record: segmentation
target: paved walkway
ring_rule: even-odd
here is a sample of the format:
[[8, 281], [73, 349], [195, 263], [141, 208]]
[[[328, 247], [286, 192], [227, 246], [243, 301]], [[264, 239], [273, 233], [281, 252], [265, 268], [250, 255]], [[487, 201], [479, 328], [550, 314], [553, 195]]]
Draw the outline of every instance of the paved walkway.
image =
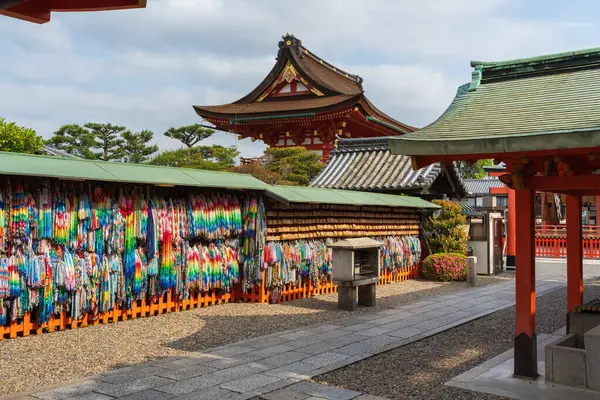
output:
[[[334, 388], [302, 382], [310, 378], [345, 366], [369, 357], [435, 334], [514, 305], [514, 281], [510, 280], [502, 283], [431, 298], [380, 312], [332, 321], [328, 324], [287, 331], [236, 343], [181, 357], [170, 358], [116, 370], [80, 381], [10, 398], [27, 399], [155, 399], [247, 399], [257, 396], [273, 399], [307, 399], [311, 397], [325, 399], [360, 399], [361, 393]], [[541, 295], [565, 286], [565, 263], [538, 263], [537, 294]], [[600, 276], [600, 265], [585, 265], [584, 276]], [[363, 399], [373, 398], [366, 395]]]

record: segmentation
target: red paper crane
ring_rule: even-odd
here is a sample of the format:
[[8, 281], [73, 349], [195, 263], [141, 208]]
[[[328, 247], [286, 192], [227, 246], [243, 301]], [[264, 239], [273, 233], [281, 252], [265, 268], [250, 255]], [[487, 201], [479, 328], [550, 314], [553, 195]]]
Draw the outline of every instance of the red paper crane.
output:
[[125, 9], [136, 8], [142, 8], [146, 6], [146, 0], [0, 0], [0, 14], [27, 21], [42, 24], [50, 21], [52, 12], [73, 12], [96, 11]]

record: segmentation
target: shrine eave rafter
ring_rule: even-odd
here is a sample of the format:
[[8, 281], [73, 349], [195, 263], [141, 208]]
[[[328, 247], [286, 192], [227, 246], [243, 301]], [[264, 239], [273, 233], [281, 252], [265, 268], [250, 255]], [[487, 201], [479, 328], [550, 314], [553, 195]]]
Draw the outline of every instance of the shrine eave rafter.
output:
[[77, 12], [117, 10], [139, 8], [145, 8], [147, 0], [61, 0], [14, 0], [10, 6], [4, 9], [0, 9], [0, 14], [10, 17], [34, 23], [42, 24], [50, 21], [52, 12]]
[[444, 138], [434, 139], [423, 139], [414, 134], [390, 139], [392, 151], [414, 156], [432, 155], [432, 148], [436, 149], [435, 154], [447, 158], [464, 154], [482, 156], [487, 154], [535, 152], [539, 151], [584, 148], [600, 146], [600, 126], [575, 130], [561, 130], [546, 132], [535, 132], [500, 136], [494, 135], [477, 137], [477, 139], [466, 139], [454, 138], [448, 141]]

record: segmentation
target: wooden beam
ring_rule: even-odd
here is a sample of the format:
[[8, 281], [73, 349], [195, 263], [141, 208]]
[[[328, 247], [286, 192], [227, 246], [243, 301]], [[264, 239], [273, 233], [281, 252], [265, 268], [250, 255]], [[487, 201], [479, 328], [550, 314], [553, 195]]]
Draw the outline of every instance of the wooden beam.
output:
[[567, 311], [570, 312], [577, 306], [583, 304], [583, 262], [582, 239], [582, 209], [581, 196], [577, 195], [566, 195], [567, 215], [566, 220], [567, 230]]
[[557, 192], [574, 191], [584, 192], [598, 190], [600, 187], [600, 175], [594, 174], [589, 175], [574, 175], [558, 177], [556, 176], [532, 176], [526, 178], [526, 186], [537, 191]]
[[86, 11], [97, 11], [114, 10], [134, 8], [141, 8], [146, 6], [146, 0], [87, 0], [83, 2], [80, 0], [48, 0], [44, 2], [48, 5], [48, 8], [54, 11], [68, 12], [77, 11], [75, 12]]
[[27, 1], [27, 2], [10, 7], [4, 10], [0, 10], [0, 14], [14, 18], [23, 20], [34, 23], [42, 24], [50, 21], [51, 14], [49, 8], [44, 5], [39, 1]]

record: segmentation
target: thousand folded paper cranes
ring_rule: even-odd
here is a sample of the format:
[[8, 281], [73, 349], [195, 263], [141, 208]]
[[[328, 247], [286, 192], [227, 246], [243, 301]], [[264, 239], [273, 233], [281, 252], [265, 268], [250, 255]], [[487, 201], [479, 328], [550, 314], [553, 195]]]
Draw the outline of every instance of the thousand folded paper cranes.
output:
[[40, 325], [56, 312], [67, 311], [73, 319], [85, 313], [95, 315], [112, 309], [115, 305], [129, 307], [134, 300], [155, 298], [172, 289], [180, 298], [187, 298], [190, 291], [229, 290], [240, 281], [240, 257], [248, 262], [250, 270], [259, 264], [262, 236], [261, 230], [264, 226], [264, 206], [261, 199], [246, 197], [242, 200], [229, 194], [206, 195], [192, 195], [185, 198], [164, 198], [150, 195], [139, 189], [113, 191], [99, 187], [75, 190], [68, 185], [46, 184], [36, 190], [26, 191], [21, 184], [9, 185], [0, 195], [0, 324], [22, 317], [25, 312], [34, 312]]

